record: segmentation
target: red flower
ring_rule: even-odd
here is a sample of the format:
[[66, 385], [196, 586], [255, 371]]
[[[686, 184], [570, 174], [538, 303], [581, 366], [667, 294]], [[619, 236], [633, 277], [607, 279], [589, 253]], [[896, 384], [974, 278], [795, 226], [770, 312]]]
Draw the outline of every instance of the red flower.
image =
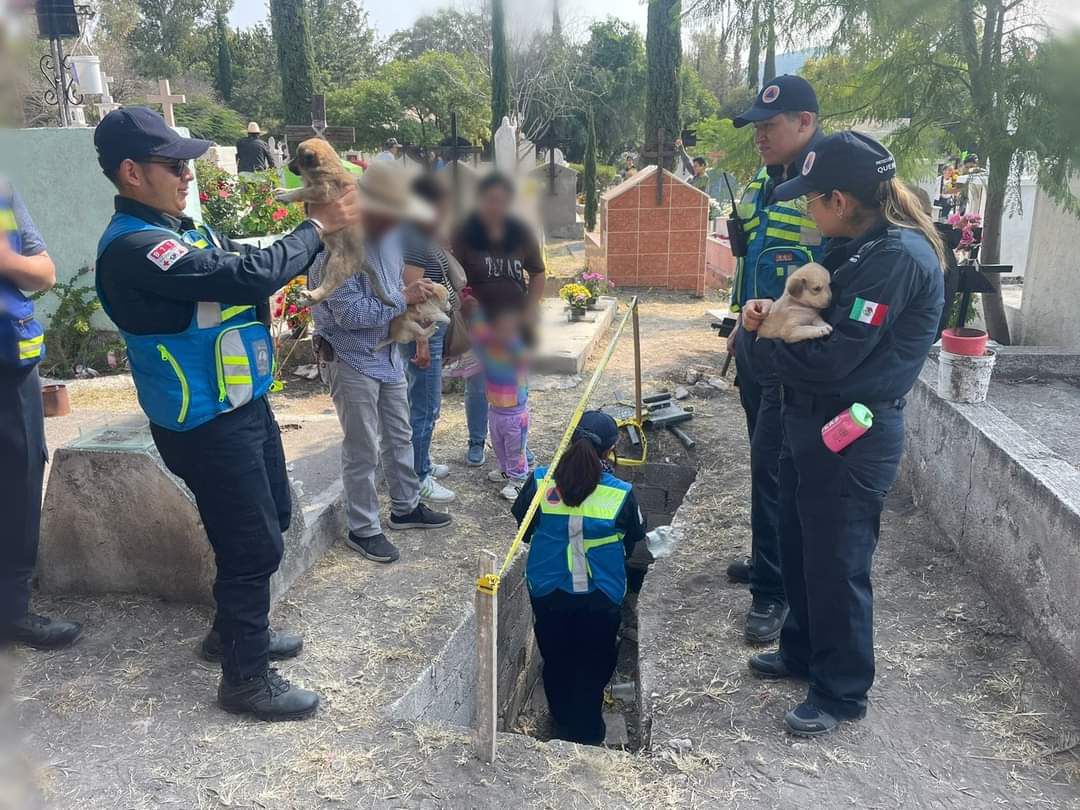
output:
[[275, 306], [273, 310], [273, 317], [278, 318], [282, 316], [282, 306]]
[[280, 207], [274, 211], [271, 216], [272, 220], [276, 222], [280, 221], [288, 216], [288, 211], [285, 207]]
[[224, 199], [228, 199], [231, 193], [225, 188], [220, 188], [218, 192], [219, 198]]
[[293, 315], [298, 314], [299, 310], [296, 304], [290, 304], [288, 310], [288, 315]]
[[208, 194], [204, 192], [200, 192], [199, 197], [200, 203], [204, 203], [208, 202], [210, 198]]

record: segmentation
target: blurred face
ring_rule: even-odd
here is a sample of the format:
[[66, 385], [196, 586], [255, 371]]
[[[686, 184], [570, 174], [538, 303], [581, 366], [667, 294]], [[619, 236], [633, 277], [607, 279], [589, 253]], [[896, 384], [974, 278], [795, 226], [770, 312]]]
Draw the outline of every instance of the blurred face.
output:
[[497, 340], [501, 343], [507, 343], [513, 341], [519, 336], [522, 323], [521, 314], [514, 310], [508, 309], [497, 314], [491, 324], [493, 332]]
[[377, 239], [391, 230], [399, 223], [399, 220], [386, 214], [365, 210], [362, 214], [362, 222], [365, 235], [372, 238]]
[[123, 161], [117, 171], [117, 184], [122, 194], [154, 209], [176, 217], [182, 216], [187, 200], [189, 185], [194, 178], [189, 162], [160, 158], [150, 158], [139, 162], [129, 159]]
[[705, 172], [705, 165], [700, 163], [695, 162], [691, 165], [693, 165], [693, 172], [695, 176], [699, 176]]
[[782, 165], [786, 166], [794, 161], [810, 140], [816, 128], [814, 116], [808, 112], [802, 112], [797, 115], [779, 114], [770, 119], [754, 123], [754, 143], [766, 165]]
[[488, 226], [501, 226], [504, 222], [509, 213], [512, 200], [510, 192], [500, 184], [485, 189], [478, 197], [476, 205], [479, 218]]

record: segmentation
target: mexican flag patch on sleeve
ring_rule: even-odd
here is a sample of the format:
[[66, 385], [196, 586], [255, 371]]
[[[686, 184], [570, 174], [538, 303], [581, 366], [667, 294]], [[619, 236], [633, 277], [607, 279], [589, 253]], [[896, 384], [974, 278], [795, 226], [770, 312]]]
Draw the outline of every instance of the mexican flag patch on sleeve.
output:
[[884, 322], [888, 309], [886, 304], [870, 301], [860, 298], [856, 298], [853, 304], [849, 317], [853, 320], [875, 326], [879, 326]]

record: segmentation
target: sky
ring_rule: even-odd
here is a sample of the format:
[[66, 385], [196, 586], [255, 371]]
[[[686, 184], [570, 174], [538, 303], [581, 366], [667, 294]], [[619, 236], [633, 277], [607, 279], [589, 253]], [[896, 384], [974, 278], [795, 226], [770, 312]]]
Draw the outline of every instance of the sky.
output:
[[[444, 0], [362, 0], [372, 23], [383, 38], [397, 30], [408, 27], [421, 15], [445, 6], [472, 7], [477, 4], [467, 3], [451, 3]], [[646, 4], [637, 0], [560, 0], [561, 15], [564, 21], [575, 20], [580, 21], [612, 15], [636, 24], [644, 34], [646, 14]], [[236, 0], [230, 18], [233, 25], [245, 28], [268, 17], [266, 0]], [[542, 12], [546, 22], [550, 17], [550, 0], [539, 0], [546, 10]], [[526, 8], [537, 8], [537, 3], [521, 4]]]

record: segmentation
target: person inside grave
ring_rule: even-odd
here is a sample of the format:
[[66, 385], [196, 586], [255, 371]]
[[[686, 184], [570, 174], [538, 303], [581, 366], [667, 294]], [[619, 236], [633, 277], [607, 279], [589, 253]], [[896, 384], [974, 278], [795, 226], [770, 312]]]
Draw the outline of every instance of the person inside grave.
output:
[[214, 591], [217, 609], [212, 629], [200, 648], [204, 658], [222, 662], [218, 704], [228, 712], [252, 715], [261, 720], [293, 720], [311, 716], [319, 706], [318, 694], [293, 686], [268, 665], [270, 660], [295, 657], [302, 649], [302, 638], [273, 631], [269, 628], [270, 579], [283, 557], [283, 533], [291, 523], [292, 504], [280, 431], [265, 395], [273, 382], [273, 349], [268, 329], [269, 297], [291, 279], [305, 272], [322, 248], [322, 236], [361, 222], [358, 193], [351, 191], [335, 202], [308, 206], [309, 218], [266, 250], [240, 245], [187, 218], [184, 209], [193, 175], [189, 162], [207, 152], [209, 141], [180, 137], [156, 111], [132, 106], [108, 113], [93, 133], [101, 169], [117, 190], [114, 214], [99, 242], [96, 269], [97, 293], [103, 309], [118, 327], [124, 340], [137, 394], [162, 460], [192, 491], [217, 563]]
[[[555, 468], [552, 483], [543, 494], [523, 539], [530, 544], [525, 573], [534, 615], [534, 631], [543, 661], [543, 682], [557, 737], [584, 744], [601, 745], [607, 735], [602, 713], [604, 691], [615, 669], [617, 654], [616, 639], [621, 621], [621, 607], [627, 588], [626, 562], [638, 542], [646, 540], [645, 523], [631, 484], [616, 477], [608, 461], [618, 440], [619, 429], [613, 417], [600, 411], [585, 411], [572, 435], [572, 443]], [[511, 510], [520, 527], [548, 470], [539, 466], [523, 487]]]

